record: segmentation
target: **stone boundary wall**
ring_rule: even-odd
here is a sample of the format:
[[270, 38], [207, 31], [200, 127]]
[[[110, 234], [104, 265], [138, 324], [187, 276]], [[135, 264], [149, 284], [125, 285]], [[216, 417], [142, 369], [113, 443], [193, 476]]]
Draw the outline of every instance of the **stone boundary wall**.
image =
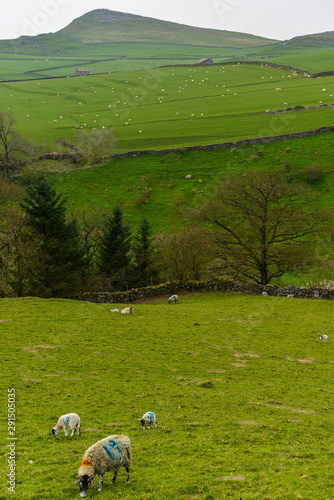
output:
[[138, 150], [112, 155], [111, 159], [127, 158], [148, 155], [161, 155], [173, 153], [177, 153], [181, 154], [192, 151], [210, 151], [228, 148], [235, 148], [246, 145], [252, 145], [275, 142], [276, 141], [281, 141], [290, 139], [307, 137], [329, 132], [334, 130], [334, 126], [326, 126], [301, 132], [282, 134], [281, 135], [269, 136], [240, 140], [236, 142], [228, 142], [206, 145], [201, 145], [187, 146], [168, 149], [156, 150]]
[[132, 303], [139, 300], [147, 299], [185, 292], [209, 292], [216, 291], [239, 292], [247, 294], [251, 294], [262, 295], [264, 291], [268, 296], [286, 297], [291, 294], [295, 298], [324, 299], [329, 300], [334, 300], [334, 290], [318, 288], [311, 288], [291, 286], [283, 287], [268, 285], [264, 286], [250, 283], [237, 283], [231, 280], [217, 278], [213, 280], [181, 282], [177, 281], [167, 282], [163, 284], [133, 289], [121, 292], [103, 292], [85, 293], [69, 297], [73, 300], [81, 300], [96, 303]]

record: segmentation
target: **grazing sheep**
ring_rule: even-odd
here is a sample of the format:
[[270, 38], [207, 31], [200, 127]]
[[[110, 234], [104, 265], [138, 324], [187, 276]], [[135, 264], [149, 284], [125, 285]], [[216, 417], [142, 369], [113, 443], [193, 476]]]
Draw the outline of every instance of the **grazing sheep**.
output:
[[124, 314], [134, 314], [134, 308], [132, 307], [128, 307], [126, 308], [121, 310], [121, 313]]
[[55, 437], [59, 433], [61, 429], [64, 429], [65, 435], [67, 438], [69, 428], [73, 429], [72, 430], [71, 437], [73, 436], [77, 428], [79, 437], [81, 435], [80, 422], [80, 417], [75, 413], [70, 413], [60, 417], [56, 425], [52, 430], [52, 433]]
[[294, 298], [294, 294], [289, 294], [288, 293], [287, 298]]
[[263, 296], [267, 297], [268, 295], [268, 293], [264, 291], [262, 292], [262, 296]]
[[178, 303], [178, 295], [172, 295], [172, 296], [168, 298], [168, 304], [174, 303]]
[[143, 417], [138, 421], [140, 421], [143, 429], [145, 429], [147, 423], [147, 428], [150, 429], [151, 424], [155, 424], [157, 428], [158, 426], [157, 421], [154, 413], [152, 412], [148, 412], [143, 415]]
[[324, 334], [319, 336], [321, 337], [320, 338], [321, 342], [327, 342], [328, 336]]
[[98, 491], [101, 491], [103, 487], [103, 476], [105, 472], [113, 471], [112, 483], [115, 482], [118, 471], [123, 464], [127, 472], [127, 478], [126, 482], [130, 483], [129, 474], [129, 470], [132, 461], [130, 440], [127, 436], [121, 435], [112, 435], [99, 441], [87, 449], [84, 455], [82, 463], [78, 471], [78, 476], [76, 481], [79, 485], [80, 489], [80, 495], [82, 498], [86, 497], [87, 491], [95, 475], [98, 474], [100, 479]]

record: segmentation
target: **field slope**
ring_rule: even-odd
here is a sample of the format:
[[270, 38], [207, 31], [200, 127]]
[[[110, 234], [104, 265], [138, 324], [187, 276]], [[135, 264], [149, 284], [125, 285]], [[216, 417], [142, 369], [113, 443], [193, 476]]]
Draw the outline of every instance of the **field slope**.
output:
[[[33, 298], [1, 300], [1, 321], [3, 374], [2, 381], [3, 392], [12, 387], [16, 390], [17, 482], [16, 490], [19, 499], [60, 500], [78, 497], [78, 488], [74, 481], [85, 449], [99, 439], [112, 434], [125, 434], [131, 438], [133, 449], [133, 465], [130, 485], [125, 485], [125, 473], [121, 470], [115, 485], [110, 485], [111, 475], [106, 474], [103, 495], [107, 499], [112, 495], [129, 500], [136, 498], [173, 500], [235, 498], [282, 500], [300, 498], [330, 500], [334, 494], [332, 471], [334, 443], [332, 429], [333, 417], [331, 380], [334, 360], [330, 331], [334, 319], [332, 303], [326, 301], [279, 298], [220, 293], [200, 295], [181, 295], [179, 304], [169, 306], [164, 298], [151, 303], [134, 304], [135, 315], [127, 316], [110, 312], [111, 304], [98, 304], [61, 300], [44, 300]], [[49, 433], [60, 415], [73, 411], [81, 416], [82, 437], [56, 439]], [[138, 421], [145, 411], [155, 411], [160, 427], [143, 432]], [[97, 480], [90, 490], [89, 498], [98, 498]], [[319, 333], [329, 333], [329, 342], [325, 344], [319, 341]], [[1, 428], [2, 442], [7, 442], [7, 430], [4, 424]], [[3, 484], [0, 499], [6, 500], [9, 496]], [[7, 471], [3, 447], [3, 471]]]

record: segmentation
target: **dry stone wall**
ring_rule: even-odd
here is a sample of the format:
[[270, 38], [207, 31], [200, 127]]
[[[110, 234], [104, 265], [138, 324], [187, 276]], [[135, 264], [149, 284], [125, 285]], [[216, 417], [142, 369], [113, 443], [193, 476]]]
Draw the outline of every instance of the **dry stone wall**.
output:
[[252, 283], [238, 283], [231, 280], [217, 278], [212, 280], [183, 282], [175, 281], [167, 282], [162, 284], [140, 288], [119, 292], [101, 292], [91, 293], [87, 292], [76, 296], [72, 296], [71, 299], [76, 300], [82, 300], [97, 303], [132, 303], [139, 300], [147, 299], [185, 292], [204, 292], [223, 291], [262, 295], [264, 291], [268, 296], [278, 296], [283, 297], [292, 296], [295, 298], [302, 298], [334, 300], [334, 290], [292, 286], [282, 287], [271, 285], [264, 286]]

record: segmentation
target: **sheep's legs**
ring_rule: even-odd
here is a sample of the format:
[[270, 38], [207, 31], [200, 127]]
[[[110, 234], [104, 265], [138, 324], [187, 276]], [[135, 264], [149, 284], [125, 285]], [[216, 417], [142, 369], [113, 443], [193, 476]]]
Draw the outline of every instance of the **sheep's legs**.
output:
[[81, 429], [79, 425], [78, 428], [78, 436], [81, 436]]
[[115, 471], [113, 475], [112, 480], [112, 481], [110, 482], [115, 483], [117, 475], [117, 471]]
[[129, 473], [129, 467], [126, 467], [127, 474], [127, 478], [126, 483], [129, 483], [130, 482]]
[[73, 429], [72, 430], [71, 437], [73, 437], [73, 435], [74, 435], [76, 431], [76, 427]]
[[100, 478], [99, 484], [98, 491], [102, 491], [103, 485], [103, 473], [102, 475], [101, 473]]

